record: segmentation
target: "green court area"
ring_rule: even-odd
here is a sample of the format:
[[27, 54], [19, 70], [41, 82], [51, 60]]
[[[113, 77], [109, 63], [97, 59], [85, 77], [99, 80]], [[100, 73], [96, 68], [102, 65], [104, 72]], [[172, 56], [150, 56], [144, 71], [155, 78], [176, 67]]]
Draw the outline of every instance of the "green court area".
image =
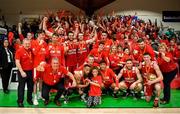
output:
[[[152, 108], [153, 103], [153, 99], [150, 103], [147, 103], [144, 99], [140, 99], [136, 100], [129, 96], [125, 99], [122, 99], [120, 96], [118, 99], [114, 99], [112, 96], [108, 95], [103, 95], [102, 98], [102, 103], [96, 107], [99, 108]], [[0, 90], [0, 107], [17, 107], [17, 101], [16, 103], [17, 97], [17, 91], [12, 90], [9, 94], [4, 94], [2, 90]], [[77, 95], [73, 95], [69, 97], [71, 98], [67, 104], [64, 104], [64, 100], [62, 98], [61, 100], [62, 108], [85, 108], [86, 106], [86, 104], [82, 101], [81, 101], [79, 96]], [[169, 104], [163, 105], [160, 104], [160, 107], [163, 108], [176, 108], [180, 107], [180, 90], [172, 90], [171, 93], [172, 94], [171, 101]], [[51, 98], [51, 102], [46, 106], [44, 106], [43, 100], [39, 100], [39, 105], [37, 106], [29, 105], [24, 99], [24, 105], [25, 107], [34, 108], [36, 107], [41, 108], [57, 108], [60, 106], [56, 106], [53, 101], [53, 97], [54, 97], [52, 94]]]

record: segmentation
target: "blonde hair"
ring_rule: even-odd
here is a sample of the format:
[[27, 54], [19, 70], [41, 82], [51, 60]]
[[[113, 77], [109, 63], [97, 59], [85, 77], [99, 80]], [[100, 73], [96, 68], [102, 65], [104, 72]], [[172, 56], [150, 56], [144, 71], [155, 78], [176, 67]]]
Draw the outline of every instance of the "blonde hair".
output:
[[115, 47], [116, 47], [116, 52], [117, 50], [117, 46], [116, 45], [112, 45], [110, 49], [110, 53], [112, 53], [112, 48]]
[[167, 49], [166, 50], [166, 51], [170, 51], [169, 50], [166, 44], [165, 43], [161, 43], [158, 48], [158, 49], [163, 48]]

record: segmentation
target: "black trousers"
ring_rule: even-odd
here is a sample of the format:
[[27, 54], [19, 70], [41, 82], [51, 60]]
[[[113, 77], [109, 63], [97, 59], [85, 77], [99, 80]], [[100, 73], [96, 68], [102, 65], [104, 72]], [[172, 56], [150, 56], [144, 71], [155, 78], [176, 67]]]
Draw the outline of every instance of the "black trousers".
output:
[[57, 93], [54, 99], [55, 100], [59, 100], [59, 99], [63, 93], [65, 89], [64, 86], [64, 82], [62, 79], [61, 81], [54, 85], [47, 85], [47, 84], [43, 82], [42, 89], [42, 97], [46, 100], [48, 101], [49, 99], [49, 93], [51, 89], [57, 89]]
[[12, 63], [8, 63], [8, 67], [2, 69], [1, 74], [2, 79], [2, 83], [3, 91], [9, 90], [8, 89], [9, 82], [10, 76], [10, 75], [13, 65]]
[[18, 74], [18, 101], [16, 102], [23, 103], [24, 99], [25, 86], [27, 82], [27, 90], [28, 88], [27, 93], [27, 99], [28, 101], [32, 100], [33, 85], [34, 85], [33, 81], [32, 70], [28, 71], [25, 71], [25, 72], [27, 75], [27, 77], [23, 78], [20, 73], [19, 71]]
[[166, 73], [163, 73], [162, 71], [163, 76], [164, 80], [163, 78], [164, 88], [163, 90], [164, 98], [162, 98], [168, 102], [170, 101], [171, 96], [170, 89], [171, 91], [170, 85], [175, 76], [176, 76], [178, 70], [176, 67], [176, 69], [170, 72]]

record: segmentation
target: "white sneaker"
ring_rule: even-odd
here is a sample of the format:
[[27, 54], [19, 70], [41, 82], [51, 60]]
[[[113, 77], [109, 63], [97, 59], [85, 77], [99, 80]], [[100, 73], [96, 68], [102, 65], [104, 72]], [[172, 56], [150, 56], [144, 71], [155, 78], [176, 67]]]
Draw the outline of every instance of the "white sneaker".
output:
[[37, 97], [38, 101], [40, 99], [42, 99], [41, 92], [39, 92], [37, 93]]
[[38, 105], [39, 104], [37, 99], [34, 99], [33, 102], [34, 105]]
[[64, 98], [64, 95], [61, 95], [61, 98]]
[[86, 94], [84, 94], [81, 96], [81, 100], [85, 102], [86, 104], [87, 101], [85, 97], [86, 97]]

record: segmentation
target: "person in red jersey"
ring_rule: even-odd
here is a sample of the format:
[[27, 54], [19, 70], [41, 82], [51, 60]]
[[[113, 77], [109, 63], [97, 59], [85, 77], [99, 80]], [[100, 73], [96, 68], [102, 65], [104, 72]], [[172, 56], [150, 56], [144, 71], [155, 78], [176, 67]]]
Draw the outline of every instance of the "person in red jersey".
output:
[[65, 61], [67, 69], [72, 73], [74, 72], [74, 71], [77, 67], [77, 39], [75, 39], [74, 34], [74, 33], [70, 31], [69, 33], [68, 31], [68, 41], [66, 43], [67, 48], [66, 57]]
[[157, 107], [159, 106], [159, 99], [161, 92], [162, 87], [161, 86], [160, 81], [164, 80], [163, 79], [163, 77], [158, 65], [156, 62], [151, 60], [151, 57], [149, 53], [145, 53], [144, 52], [143, 57], [144, 62], [140, 63], [139, 70], [140, 68], [143, 77], [144, 85], [144, 90], [146, 101], [148, 102], [150, 101], [154, 90], [155, 90], [156, 96], [155, 94], [154, 105], [152, 106]]
[[123, 47], [121, 45], [119, 45], [118, 44], [117, 49], [118, 56], [121, 60], [124, 54], [123, 49]]
[[49, 28], [47, 29], [48, 18], [46, 17], [44, 17], [40, 25], [40, 29], [41, 27], [45, 32], [47, 36], [51, 37], [54, 35], [52, 34], [57, 34], [58, 38], [58, 43], [59, 41], [60, 45], [63, 45], [64, 42], [67, 38], [65, 29], [58, 23], [57, 27], [53, 29], [54, 28]]
[[117, 50], [117, 46], [116, 45], [112, 45], [111, 48], [108, 58], [110, 62], [110, 67], [116, 74], [117, 76], [119, 72], [122, 67], [120, 65], [120, 57], [118, 55]]
[[47, 48], [46, 49], [46, 57], [48, 60], [50, 64], [51, 59], [56, 57], [57, 58], [58, 58], [61, 63], [59, 63], [63, 66], [65, 66], [65, 52], [66, 48], [61, 45], [60, 44], [58, 41], [58, 34], [54, 33], [52, 36], [52, 42], [48, 44]]
[[153, 60], [155, 59], [155, 55], [154, 51], [152, 47], [146, 44], [145, 43], [143, 39], [141, 37], [138, 41], [138, 45], [137, 49], [134, 49], [133, 54], [133, 55], [136, 61], [137, 59], [140, 63], [141, 62], [143, 61], [143, 54], [145, 53], [149, 53], [151, 57], [152, 61]]
[[89, 55], [87, 58], [87, 60], [85, 60], [84, 64], [78, 67], [75, 71], [82, 70], [84, 66], [85, 64], [86, 66], [86, 64], [90, 66], [91, 68], [97, 66], [95, 67], [99, 67], [99, 64], [95, 62], [94, 57], [93, 55]]
[[112, 39], [109, 39], [108, 36], [107, 32], [102, 31], [104, 32], [101, 33], [101, 37], [99, 41], [98, 40], [94, 46], [94, 48], [98, 48], [98, 47], [100, 44], [100, 42], [104, 42], [104, 49], [108, 54], [110, 50], [110, 48], [113, 43]]
[[107, 67], [106, 63], [103, 59], [100, 63], [100, 71], [102, 75], [102, 82], [103, 80], [102, 89], [103, 87], [104, 91], [109, 92], [108, 90], [113, 91], [113, 94], [114, 98], [117, 98], [117, 92], [119, 88], [118, 85], [118, 80], [116, 79], [116, 75], [113, 71], [112, 69], [108, 68]]
[[42, 73], [38, 72], [36, 69], [37, 66], [43, 61], [45, 61], [46, 48], [47, 46], [46, 42], [44, 41], [45, 35], [44, 31], [38, 30], [40, 31], [37, 31], [38, 36], [37, 39], [32, 41], [32, 50], [34, 58], [33, 63], [33, 68], [34, 68], [33, 72], [34, 88], [34, 96], [33, 103], [34, 105], [38, 105], [37, 90], [37, 85], [39, 82], [39, 90], [38, 95], [39, 99], [41, 97], [42, 81]]
[[84, 40], [84, 36], [83, 33], [79, 33], [78, 36], [78, 46], [77, 49], [78, 47], [77, 54], [77, 58], [78, 66], [80, 66], [84, 63], [86, 58], [87, 58], [89, 51], [89, 44], [93, 43], [96, 39], [97, 37], [97, 33], [95, 32], [94, 36], [92, 36], [94, 37], [88, 40]]
[[129, 59], [133, 60], [134, 63], [134, 59], [133, 54], [132, 56], [130, 50], [127, 46], [125, 49], [124, 47], [124, 54], [122, 58], [121, 59], [121, 64], [125, 65], [123, 64], [125, 64], [127, 59]]
[[70, 86], [74, 87], [76, 86], [76, 82], [74, 77], [73, 74], [68, 71], [62, 66], [61, 66], [58, 58], [52, 58], [51, 63], [52, 64], [40, 64], [37, 68], [38, 71], [43, 72], [43, 78], [42, 93], [42, 97], [45, 99], [44, 104], [44, 105], [48, 105], [49, 103], [49, 93], [52, 88], [55, 89], [57, 89], [57, 93], [54, 99], [54, 103], [58, 106], [62, 105], [61, 104], [59, 100], [59, 99], [61, 96], [64, 90], [65, 90], [64, 85], [64, 75], [68, 76], [72, 81], [72, 85]]
[[122, 77], [123, 79], [119, 84], [119, 86], [120, 90], [124, 92], [124, 96], [125, 98], [128, 93], [129, 95], [129, 92], [134, 95], [135, 95], [136, 98], [138, 98], [138, 95], [141, 90], [142, 90], [142, 86], [141, 81], [142, 83], [142, 78], [138, 68], [133, 66], [133, 62], [132, 59], [127, 59], [125, 65], [121, 70], [118, 75], [117, 79], [120, 80]]
[[89, 54], [89, 55], [93, 55], [95, 60], [95, 62], [99, 64], [102, 59], [103, 59], [107, 62], [108, 68], [109, 66], [109, 62], [107, 53], [104, 49], [104, 42], [100, 42], [99, 45], [99, 47], [97, 48], [92, 49]]
[[23, 40], [23, 47], [18, 49], [16, 52], [15, 57], [15, 62], [17, 67], [19, 71], [18, 74], [18, 98], [17, 102], [19, 107], [24, 107], [23, 103], [24, 99], [25, 84], [27, 83], [27, 102], [31, 105], [33, 104], [32, 100], [33, 84], [33, 78], [32, 74], [33, 68], [33, 53], [32, 55], [30, 40], [26, 38], [24, 39]]
[[86, 97], [88, 93], [88, 89], [90, 89], [88, 87], [89, 83], [85, 80], [88, 79], [89, 79], [90, 72], [91, 70], [91, 66], [87, 64], [84, 65], [82, 70], [75, 71], [75, 76], [74, 74], [77, 83], [77, 87], [76, 85], [79, 95], [80, 93], [81, 99], [82, 100], [85, 102], [86, 102]]
[[170, 85], [172, 81], [176, 75], [178, 70], [177, 67], [176, 63], [174, 61], [172, 54], [169, 52], [167, 47], [166, 44], [160, 44], [159, 48], [159, 52], [157, 60], [161, 71], [162, 71], [164, 81], [163, 79], [164, 86], [163, 91], [164, 96], [162, 100], [161, 98], [161, 103], [164, 104], [166, 104], [170, 102], [171, 95], [170, 92]]
[[101, 96], [102, 92], [101, 88], [102, 82], [102, 78], [99, 71], [98, 67], [93, 67], [91, 73], [92, 77], [91, 75], [90, 79], [87, 79], [87, 83], [88, 82], [90, 86], [89, 95], [88, 93], [87, 107], [94, 107], [99, 104], [100, 104]]

